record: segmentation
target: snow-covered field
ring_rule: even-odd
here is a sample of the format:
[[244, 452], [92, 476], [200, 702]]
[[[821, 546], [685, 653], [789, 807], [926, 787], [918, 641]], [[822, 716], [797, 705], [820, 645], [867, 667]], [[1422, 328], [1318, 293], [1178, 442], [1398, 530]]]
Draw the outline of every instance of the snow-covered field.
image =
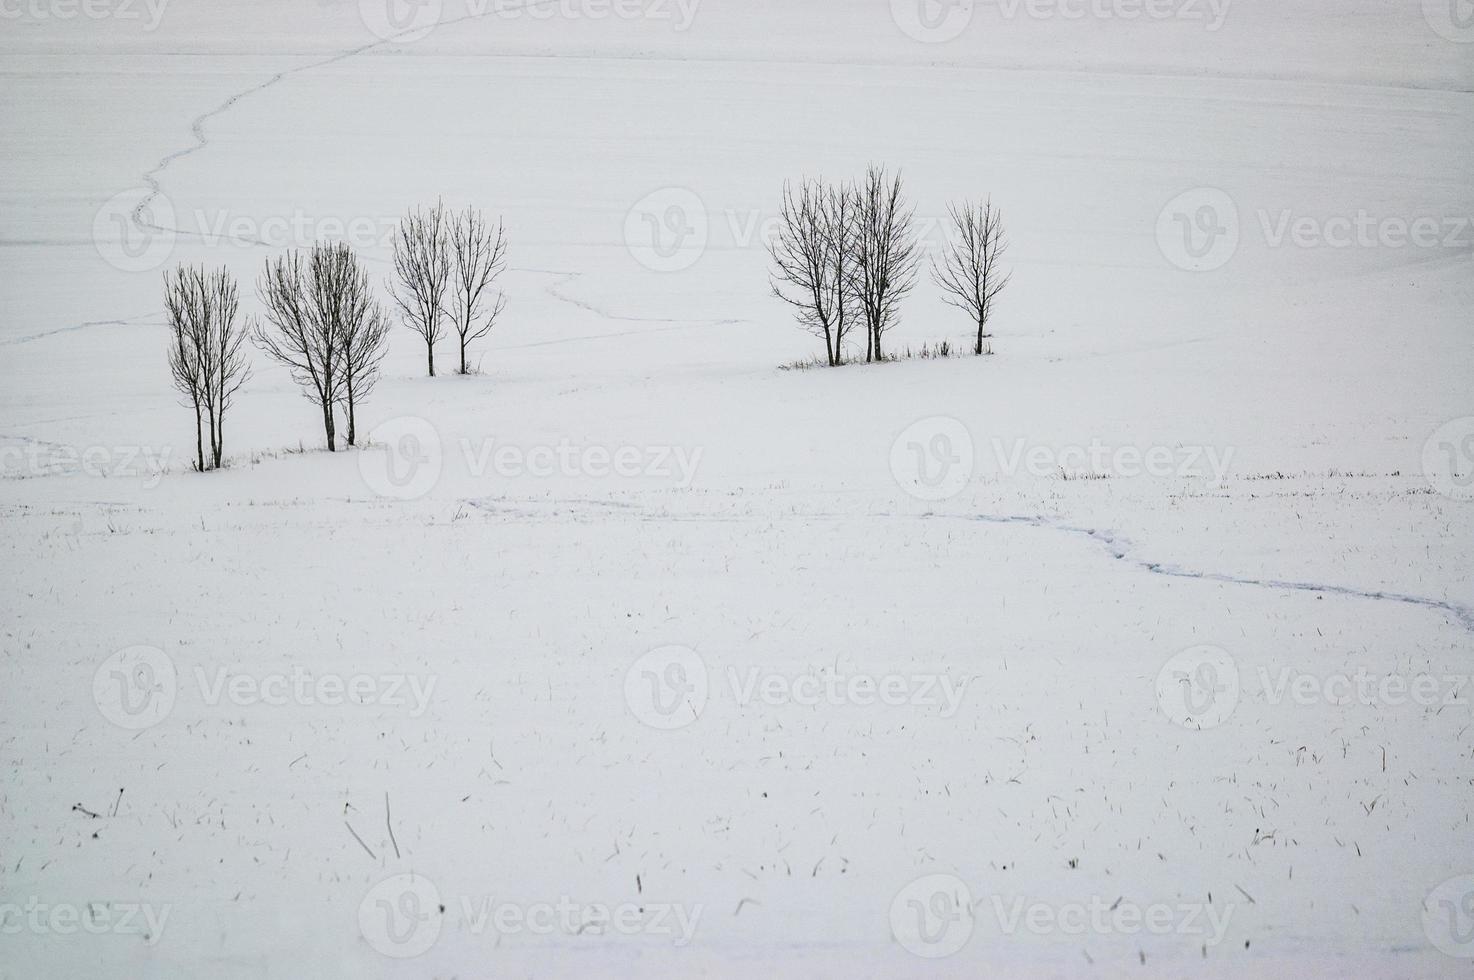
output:
[[[1468, 976], [1474, 953], [1474, 338], [1474, 23], [1466, 0], [1026, 0], [913, 6], [903, 0], [576, 0], [392, 5], [274, 0], [2, 0], [0, 11], [0, 505], [5, 530], [0, 579], [0, 977], [981, 976]], [[512, 244], [507, 311], [470, 377], [425, 377], [419, 339], [396, 327], [382, 383], [360, 413], [370, 448], [327, 454], [312, 405], [260, 355], [230, 419], [225, 471], [194, 474], [192, 418], [169, 387], [160, 272], [182, 261], [230, 267], [252, 315], [261, 260], [320, 238], [346, 237], [387, 281], [390, 233], [405, 209], [440, 197], [505, 216]], [[902, 168], [929, 246], [948, 200], [993, 195], [1014, 241], [992, 356], [780, 371], [819, 350], [768, 292], [764, 243], [785, 177], [857, 175], [872, 160]], [[892, 344], [966, 343], [967, 324], [922, 280]]]

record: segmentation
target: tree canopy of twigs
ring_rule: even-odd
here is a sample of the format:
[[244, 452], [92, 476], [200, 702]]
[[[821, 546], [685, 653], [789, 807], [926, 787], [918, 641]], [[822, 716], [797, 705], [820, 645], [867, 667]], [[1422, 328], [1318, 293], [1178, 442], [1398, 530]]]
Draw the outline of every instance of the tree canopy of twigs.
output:
[[507, 245], [503, 223], [489, 224], [480, 211], [469, 206], [452, 218], [449, 231], [450, 250], [453, 259], [448, 316], [459, 340], [459, 374], [469, 374], [467, 355], [470, 343], [489, 334], [506, 304], [505, 294], [493, 291], [494, 283], [505, 268]]
[[[165, 302], [171, 334], [168, 357], [172, 383], [194, 410], [196, 429], [196, 469], [219, 468], [223, 462], [226, 415], [236, 394], [250, 375], [244, 348], [246, 330], [238, 318], [239, 300], [237, 283], [224, 267], [208, 274], [203, 267], [180, 266], [164, 276]], [[208, 432], [210, 453], [206, 456], [204, 436]]]
[[414, 209], [403, 218], [393, 239], [393, 262], [396, 275], [393, 297], [404, 323], [423, 339], [426, 346], [428, 375], [435, 376], [434, 346], [442, 337], [452, 265], [450, 239], [451, 225], [442, 202], [438, 201], [433, 207]]
[[954, 235], [939, 257], [932, 258], [932, 277], [944, 293], [944, 301], [966, 313], [975, 327], [974, 355], [990, 353], [988, 325], [996, 297], [1008, 283], [1012, 275], [1000, 269], [1000, 260], [1009, 247], [1000, 212], [986, 199], [983, 203], [949, 205], [949, 215]]

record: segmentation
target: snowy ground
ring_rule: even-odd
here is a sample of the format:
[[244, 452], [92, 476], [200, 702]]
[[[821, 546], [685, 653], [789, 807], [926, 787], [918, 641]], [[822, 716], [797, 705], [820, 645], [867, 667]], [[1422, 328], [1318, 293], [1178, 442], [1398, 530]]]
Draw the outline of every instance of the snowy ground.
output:
[[[349, 3], [0, 3], [0, 507], [6, 530], [1, 579], [0, 977], [1141, 975], [1467, 976], [1474, 949], [1473, 493], [1474, 342], [1474, 30], [1458, 3], [1180, 0], [1133, 19], [1131, 3], [926, 6], [851, 0], [615, 4], [570, 0], [522, 11], [447, 2], [429, 29], [382, 42], [385, 9]], [[227, 264], [250, 289], [263, 256], [342, 230], [387, 277], [385, 237], [404, 208], [440, 196], [506, 215], [513, 246], [508, 312], [475, 377], [423, 378], [417, 338], [398, 329], [382, 384], [362, 413], [375, 447], [331, 456], [285, 373], [261, 360], [233, 415], [226, 472], [190, 474], [191, 420], [168, 390], [159, 273], [174, 261]], [[779, 371], [817, 349], [768, 295], [761, 235], [786, 176], [856, 174], [872, 159], [903, 167], [925, 229], [950, 199], [992, 193], [1015, 242], [992, 358]], [[922, 284], [895, 344], [964, 339], [966, 326]], [[148, 230], [120, 222], [150, 193]]]

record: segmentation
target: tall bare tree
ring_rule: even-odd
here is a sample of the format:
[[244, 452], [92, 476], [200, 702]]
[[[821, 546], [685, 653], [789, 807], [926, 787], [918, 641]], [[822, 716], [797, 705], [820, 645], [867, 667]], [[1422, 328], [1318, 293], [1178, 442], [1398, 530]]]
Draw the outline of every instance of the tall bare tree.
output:
[[265, 308], [265, 323], [254, 321], [251, 331], [256, 344], [271, 357], [288, 368], [293, 379], [320, 408], [328, 451], [336, 451], [335, 403], [340, 399], [343, 382], [342, 333], [332, 312], [319, 307], [317, 299], [325, 293], [314, 280], [323, 264], [317, 260], [317, 253], [327, 246], [316, 246], [307, 262], [296, 249], [281, 257], [267, 259], [263, 273], [257, 284], [258, 297]]
[[434, 347], [443, 334], [443, 320], [451, 270], [450, 229], [443, 202], [438, 201], [433, 208], [415, 208], [402, 219], [393, 241], [393, 260], [398, 282], [392, 294], [405, 324], [423, 339], [427, 348], [428, 375], [435, 376]]
[[854, 214], [854, 239], [855, 259], [851, 266], [850, 288], [867, 330], [867, 361], [884, 359], [883, 336], [895, 325], [900, 302], [914, 285], [920, 249], [912, 230], [914, 211], [904, 198], [900, 173], [890, 178], [883, 166], [871, 165], [857, 190]]
[[505, 306], [505, 293], [490, 294], [493, 284], [505, 268], [507, 246], [503, 223], [488, 224], [481, 212], [468, 206], [464, 211], [454, 216], [451, 222], [449, 236], [454, 265], [451, 277], [451, 304], [448, 314], [459, 339], [459, 374], [468, 374], [467, 352], [469, 343], [488, 335]]
[[859, 204], [857, 190], [851, 182], [826, 189], [824, 200], [824, 223], [828, 231], [830, 251], [830, 274], [837, 285], [838, 301], [835, 306], [834, 328], [836, 365], [844, 363], [846, 343], [855, 324], [858, 313], [850, 285], [858, 255], [855, 218]]
[[773, 295], [795, 309], [800, 325], [824, 341], [828, 366], [843, 364], [845, 339], [849, 328], [848, 264], [853, 260], [853, 232], [851, 220], [855, 203], [853, 190], [848, 187], [831, 188], [819, 180], [805, 179], [796, 188], [791, 184], [784, 184], [778, 232], [768, 246], [775, 268], [770, 278]]
[[196, 470], [202, 472], [206, 469], [203, 445], [203, 392], [204, 360], [199, 344], [200, 338], [195, 326], [194, 305], [187, 270], [182, 266], [175, 272], [166, 271], [164, 275], [166, 305], [171, 333], [171, 340], [168, 356], [172, 382], [193, 409], [196, 428]]
[[245, 329], [238, 318], [239, 300], [237, 283], [225, 267], [208, 274], [203, 267], [179, 266], [174, 272], [165, 272], [165, 300], [171, 331], [169, 362], [173, 384], [190, 402], [196, 417], [196, 469], [206, 470], [204, 431], [209, 431], [209, 464], [217, 469], [223, 465], [226, 414], [235, 396], [250, 374], [244, 351]]
[[294, 379], [320, 408], [328, 450], [336, 451], [337, 429], [335, 410], [341, 405], [347, 422], [347, 445], [356, 446], [356, 407], [377, 383], [390, 323], [373, 292], [368, 272], [347, 243], [314, 244], [304, 260], [298, 251], [268, 262], [257, 287], [270, 329], [257, 321], [252, 330], [257, 344], [273, 358], [288, 367]]
[[335, 349], [339, 354], [337, 402], [343, 407], [347, 425], [347, 445], [356, 446], [356, 405], [371, 392], [379, 377], [379, 367], [385, 353], [389, 322], [373, 293], [368, 272], [350, 247], [343, 243], [314, 246], [310, 260], [310, 287], [313, 315], [328, 324], [328, 328], [336, 338]]
[[947, 303], [965, 312], [975, 324], [974, 355], [991, 353], [987, 328], [995, 298], [1009, 282], [1012, 275], [1001, 270], [999, 263], [1009, 244], [1002, 224], [1001, 213], [993, 208], [990, 199], [978, 204], [949, 204], [949, 214], [955, 235], [939, 257], [932, 258], [932, 278], [942, 290]]

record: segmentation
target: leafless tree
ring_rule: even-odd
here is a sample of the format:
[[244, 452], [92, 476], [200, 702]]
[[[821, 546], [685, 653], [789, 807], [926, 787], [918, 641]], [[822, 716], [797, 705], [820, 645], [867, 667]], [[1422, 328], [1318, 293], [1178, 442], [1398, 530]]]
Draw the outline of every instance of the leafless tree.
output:
[[885, 334], [895, 325], [900, 302], [914, 285], [920, 249], [912, 230], [914, 212], [903, 196], [901, 175], [889, 177], [883, 166], [871, 165], [857, 191], [854, 213], [854, 261], [851, 265], [850, 290], [867, 329], [866, 361], [884, 359], [882, 342]]
[[297, 251], [268, 262], [257, 287], [270, 329], [258, 322], [252, 330], [257, 344], [274, 359], [288, 367], [294, 379], [320, 408], [328, 450], [336, 451], [337, 429], [335, 409], [342, 406], [347, 422], [347, 445], [356, 446], [356, 407], [377, 383], [390, 322], [373, 294], [369, 274], [349, 245], [340, 243], [314, 245], [305, 259]]
[[389, 321], [374, 296], [368, 272], [348, 244], [336, 243], [313, 247], [310, 260], [310, 287], [313, 316], [325, 322], [337, 341], [332, 345], [339, 355], [337, 402], [343, 407], [347, 425], [347, 445], [356, 446], [356, 407], [371, 391], [379, 378], [379, 367], [385, 353]]
[[505, 294], [499, 292], [493, 299], [490, 290], [505, 267], [507, 246], [502, 221], [489, 225], [481, 212], [468, 206], [465, 211], [452, 218], [449, 235], [454, 264], [451, 280], [452, 303], [447, 313], [459, 338], [459, 374], [468, 374], [467, 351], [469, 343], [487, 335], [505, 306]]
[[268, 260], [257, 284], [258, 297], [265, 308], [265, 323], [254, 321], [252, 331], [256, 344], [272, 358], [288, 367], [294, 380], [320, 408], [328, 450], [336, 451], [335, 403], [341, 398], [343, 379], [342, 333], [331, 310], [318, 307], [318, 298], [325, 293], [314, 280], [321, 266], [317, 254], [329, 246], [317, 246], [307, 262], [296, 249], [283, 256]]
[[202, 472], [206, 469], [203, 445], [203, 387], [204, 361], [199, 346], [200, 337], [195, 326], [193, 294], [187, 270], [181, 266], [177, 271], [164, 273], [165, 299], [171, 331], [171, 341], [169, 351], [169, 365], [173, 384], [193, 408], [196, 427], [196, 470]]
[[393, 294], [404, 322], [425, 341], [427, 349], [428, 374], [434, 376], [434, 345], [441, 338], [446, 296], [451, 270], [450, 229], [443, 203], [438, 201], [433, 208], [412, 210], [401, 222], [393, 242], [393, 260], [398, 282]]
[[849, 327], [848, 267], [854, 256], [852, 217], [856, 201], [852, 187], [828, 187], [820, 180], [803, 180], [796, 189], [792, 184], [785, 184], [780, 212], [780, 228], [769, 246], [775, 268], [770, 278], [773, 294], [795, 309], [800, 325], [825, 341], [827, 363], [832, 367], [843, 363], [845, 342]]
[[208, 274], [203, 267], [180, 266], [172, 272], [165, 272], [165, 302], [171, 330], [169, 361], [172, 381], [194, 410], [196, 425], [196, 469], [203, 472], [207, 465], [203, 433], [209, 429], [209, 464], [215, 468], [222, 467], [226, 416], [235, 396], [250, 374], [244, 351], [245, 329], [238, 318], [239, 300], [237, 283], [225, 267]]
[[956, 239], [948, 243], [939, 260], [934, 256], [932, 260], [932, 277], [944, 293], [946, 303], [966, 312], [976, 327], [974, 355], [991, 353], [987, 328], [995, 298], [1008, 283], [1012, 275], [999, 269], [999, 261], [1008, 249], [1008, 241], [1002, 225], [1001, 213], [987, 200], [980, 204], [949, 204], [949, 213]]

